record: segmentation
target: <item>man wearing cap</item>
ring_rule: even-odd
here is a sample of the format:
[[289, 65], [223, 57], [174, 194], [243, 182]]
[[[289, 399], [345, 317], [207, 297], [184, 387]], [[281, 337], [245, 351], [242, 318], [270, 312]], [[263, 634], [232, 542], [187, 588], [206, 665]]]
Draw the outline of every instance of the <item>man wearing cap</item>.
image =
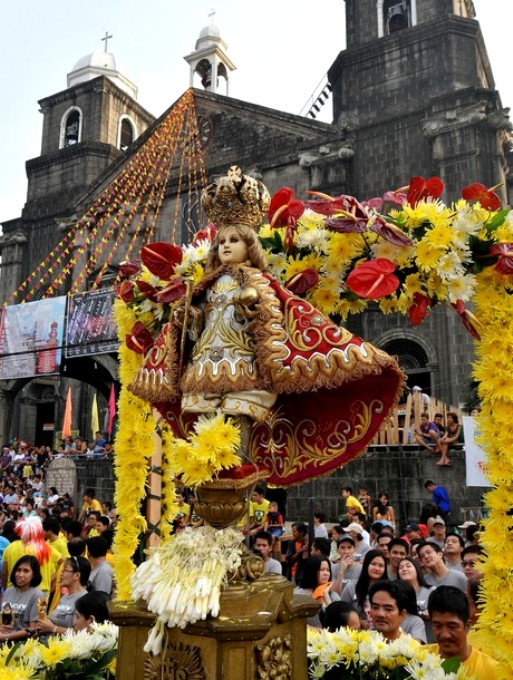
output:
[[418, 555], [422, 565], [428, 572], [425, 577], [428, 585], [437, 587], [442, 585], [451, 586], [458, 588], [465, 593], [467, 585], [467, 579], [462, 573], [449, 569], [445, 563], [442, 549], [435, 543], [427, 541], [419, 546], [418, 551]]
[[340, 556], [340, 560], [337, 564], [332, 564], [332, 584], [331, 591], [340, 594], [348, 582], [352, 581], [356, 582], [360, 575], [362, 567], [359, 563], [355, 562], [355, 557], [356, 551], [355, 542], [351, 536], [347, 533], [339, 539], [337, 546], [337, 550]]
[[411, 541], [422, 537], [420, 528], [418, 524], [412, 522], [408, 524], [405, 528], [405, 532], [403, 536], [400, 537], [408, 543], [411, 543]]
[[446, 530], [446, 526], [445, 522], [443, 518], [439, 516], [434, 518], [433, 527], [433, 535], [428, 538], [427, 541], [433, 543], [437, 544], [443, 552], [445, 546]]
[[447, 491], [443, 486], [437, 485], [431, 480], [427, 480], [424, 486], [427, 491], [432, 494], [432, 501], [436, 508], [439, 516], [446, 520], [451, 510], [451, 505]]
[[467, 538], [467, 529], [473, 526], [477, 526], [476, 522], [470, 521], [465, 521], [462, 525], [458, 525], [458, 527], [462, 532], [462, 536], [465, 543], [465, 547], [466, 547], [471, 544], [470, 543]]
[[362, 561], [364, 556], [370, 549], [370, 545], [364, 538], [362, 526], [358, 522], [353, 522], [343, 529], [344, 533], [348, 535], [353, 539], [355, 546], [355, 561]]

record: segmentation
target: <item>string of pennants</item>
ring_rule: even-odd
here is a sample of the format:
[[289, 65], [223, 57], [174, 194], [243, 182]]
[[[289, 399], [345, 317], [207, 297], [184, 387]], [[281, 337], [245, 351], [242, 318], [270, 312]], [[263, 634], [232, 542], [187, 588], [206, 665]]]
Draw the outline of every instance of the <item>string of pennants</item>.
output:
[[175, 243], [181, 218], [180, 197], [186, 197], [187, 214], [185, 218], [189, 237], [195, 230], [192, 212], [195, 196], [206, 184], [206, 175], [193, 93], [191, 88], [175, 104], [113, 180], [101, 193], [92, 205], [68, 231], [63, 238], [9, 297], [2, 306], [27, 302], [37, 297], [43, 299], [67, 292], [71, 294], [99, 288], [103, 278], [111, 265], [136, 256], [142, 243], [153, 240], [168, 185], [172, 180], [176, 189], [176, 198], [169, 233], [163, 233], [163, 238]]

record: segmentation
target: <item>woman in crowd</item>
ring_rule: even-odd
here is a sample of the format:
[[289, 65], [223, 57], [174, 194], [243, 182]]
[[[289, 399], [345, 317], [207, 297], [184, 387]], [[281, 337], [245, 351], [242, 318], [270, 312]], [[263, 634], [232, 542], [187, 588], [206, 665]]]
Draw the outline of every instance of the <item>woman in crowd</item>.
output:
[[382, 521], [389, 522], [395, 529], [395, 514], [394, 509], [389, 503], [389, 495], [386, 493], [380, 493], [378, 497], [378, 501], [377, 505], [373, 509], [373, 521]]
[[109, 619], [109, 614], [107, 605], [108, 599], [108, 594], [98, 591], [85, 594], [76, 601], [75, 606], [75, 617], [74, 630], [78, 632], [82, 630], [89, 630], [93, 623], [103, 623]]
[[91, 566], [88, 560], [83, 557], [71, 557], [66, 560], [60, 576], [60, 586], [67, 589], [67, 594], [61, 596], [57, 605], [53, 611], [51, 611], [48, 617], [39, 618], [37, 627], [40, 633], [47, 634], [62, 634], [74, 627], [75, 619], [75, 607], [77, 600], [87, 594], [86, 588], [89, 578], [91, 570]]
[[427, 643], [427, 637], [426, 626], [423, 620], [418, 614], [418, 609], [415, 590], [411, 584], [406, 581], [399, 581], [399, 584], [405, 594], [405, 599], [407, 615], [401, 624], [401, 628], [403, 632], [409, 635], [422, 644]]
[[427, 639], [430, 643], [434, 641], [427, 611], [427, 604], [430, 593], [433, 591], [433, 586], [429, 586], [426, 581], [420, 566], [412, 557], [406, 557], [400, 561], [398, 568], [398, 579], [403, 582], [408, 583], [412, 586], [415, 592], [417, 607], [416, 612], [421, 617], [425, 624]]
[[368, 592], [371, 585], [378, 581], [388, 579], [386, 561], [382, 554], [377, 550], [370, 550], [365, 555], [360, 575], [357, 581], [348, 583], [342, 592], [341, 597], [341, 601], [349, 602], [354, 606], [362, 621], [362, 626], [367, 628], [369, 624], [368, 618], [368, 614], [370, 610], [370, 604], [368, 598]]
[[[305, 594], [309, 595], [315, 600], [321, 604], [323, 609], [332, 602], [339, 600], [339, 595], [335, 593], [331, 592], [331, 566], [328, 559], [319, 555], [315, 555], [308, 558], [305, 563], [303, 574], [299, 587], [294, 588], [294, 594]], [[308, 619], [308, 624], [314, 627], [321, 628], [321, 619], [318, 613], [316, 616]]]
[[39, 610], [44, 605], [45, 597], [38, 587], [42, 579], [40, 567], [36, 558], [31, 555], [26, 555], [19, 558], [12, 569], [10, 580], [14, 585], [7, 588], [2, 596], [2, 624], [0, 628], [0, 642], [4, 642], [24, 640], [37, 632], [37, 625]]
[[447, 412], [447, 419], [446, 430], [443, 436], [437, 440], [437, 446], [441, 456], [437, 464], [440, 466], [452, 466], [451, 462], [448, 458], [448, 452], [450, 445], [459, 442], [461, 433], [462, 426], [458, 423], [458, 415], [452, 412]]
[[343, 527], [340, 525], [336, 525], [332, 527], [331, 534], [331, 547], [329, 556], [331, 563], [336, 563], [340, 561], [340, 555], [338, 551], [338, 542], [340, 538], [344, 535]]

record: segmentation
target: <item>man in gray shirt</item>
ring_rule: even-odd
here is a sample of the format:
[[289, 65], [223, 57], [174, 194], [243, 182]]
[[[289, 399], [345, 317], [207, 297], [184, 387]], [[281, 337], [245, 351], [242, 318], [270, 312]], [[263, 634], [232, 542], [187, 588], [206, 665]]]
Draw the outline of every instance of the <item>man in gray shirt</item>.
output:
[[436, 543], [428, 542], [419, 545], [418, 551], [418, 555], [423, 567], [428, 570], [426, 577], [426, 582], [430, 585], [437, 587], [441, 585], [456, 587], [466, 593], [467, 581], [465, 576], [461, 573], [448, 568], [444, 561], [443, 552]]
[[264, 561], [265, 567], [265, 573], [270, 573], [282, 575], [282, 566], [279, 561], [271, 557], [271, 553], [274, 537], [268, 532], [264, 531], [260, 531], [255, 534], [254, 550], [259, 553], [260, 553]]
[[106, 556], [108, 548], [104, 539], [99, 536], [87, 539], [87, 547], [89, 559], [91, 565], [90, 584], [92, 591], [99, 591], [107, 593], [109, 597], [112, 597], [113, 591], [113, 569], [107, 561]]
[[340, 594], [343, 590], [346, 584], [352, 581], [356, 581], [360, 575], [362, 567], [355, 560], [356, 549], [355, 542], [350, 536], [344, 535], [339, 540], [337, 546], [337, 550], [340, 556], [340, 561], [332, 566], [332, 584], [331, 591]]

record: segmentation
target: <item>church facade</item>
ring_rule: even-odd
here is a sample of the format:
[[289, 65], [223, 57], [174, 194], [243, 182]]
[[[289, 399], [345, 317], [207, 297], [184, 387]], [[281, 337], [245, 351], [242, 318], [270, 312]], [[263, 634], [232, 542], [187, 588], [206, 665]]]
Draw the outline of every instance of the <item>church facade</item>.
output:
[[[481, 32], [470, 0], [346, 0], [347, 48], [341, 52], [327, 73], [333, 100], [333, 124], [329, 124], [243, 102], [220, 92], [234, 68], [216, 26], [204, 28], [193, 52], [185, 58], [191, 70], [191, 85], [198, 75], [205, 89], [194, 90], [194, 104], [207, 177], [223, 174], [234, 162], [264, 182], [272, 193], [282, 186], [291, 186], [301, 198], [311, 189], [334, 195], [349, 193], [362, 200], [407, 184], [412, 175], [439, 175], [446, 183], [445, 201], [456, 199], [462, 186], [477, 180], [489, 186], [501, 184], [502, 199], [507, 203], [512, 181], [509, 171], [512, 150], [511, 125], [495, 87]], [[21, 217], [2, 224], [0, 286], [5, 301], [105, 189], [149, 140], [173, 106], [157, 120], [138, 104], [136, 86], [118, 70], [110, 53], [96, 53], [78, 62], [68, 77], [68, 88], [39, 102], [44, 115], [41, 156], [27, 161], [28, 195]], [[376, 309], [349, 320], [348, 327], [392, 354], [397, 354], [413, 385], [454, 405], [468, 397], [472, 342], [453, 311], [436, 308], [422, 326], [414, 328], [397, 315], [383, 317]], [[0, 431], [3, 441], [16, 434], [32, 441], [39, 441], [43, 420], [60, 420], [67, 378], [82, 382], [75, 426], [88, 438], [87, 406], [94, 390], [105, 400], [111, 383], [117, 379], [117, 359], [112, 353], [70, 360], [60, 378], [2, 381]], [[168, 240], [168, 223], [176, 213], [185, 216], [187, 200], [174, 180], [169, 180], [154, 240]], [[123, 258], [121, 254], [108, 265], [113, 273]]]

